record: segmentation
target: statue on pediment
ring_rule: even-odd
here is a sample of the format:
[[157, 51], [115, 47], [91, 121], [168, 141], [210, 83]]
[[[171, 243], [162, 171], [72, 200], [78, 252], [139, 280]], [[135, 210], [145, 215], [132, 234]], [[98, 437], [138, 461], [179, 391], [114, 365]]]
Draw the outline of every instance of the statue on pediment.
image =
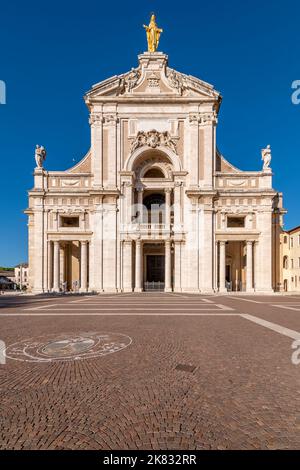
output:
[[139, 69], [137, 68], [132, 68], [130, 72], [125, 80], [125, 90], [126, 92], [130, 92], [136, 85], [140, 77], [141, 73]]
[[271, 146], [269, 145], [267, 145], [267, 147], [261, 150], [262, 159], [264, 163], [263, 164], [263, 170], [265, 170], [269, 168], [270, 166], [272, 156], [271, 155]]
[[182, 78], [180, 74], [175, 72], [176, 71], [172, 69], [168, 69], [167, 76], [167, 77], [169, 80], [171, 86], [175, 89], [181, 94], [182, 94], [184, 88], [184, 84]]
[[156, 18], [154, 14], [152, 14], [151, 17], [149, 25], [143, 25], [146, 31], [147, 40], [148, 46], [148, 52], [152, 52], [150, 53], [156, 52], [156, 51], [158, 47], [160, 36], [163, 31], [163, 29], [158, 28], [156, 22]]
[[37, 144], [36, 147], [35, 151], [35, 155], [36, 167], [39, 168], [43, 168], [43, 164], [46, 158], [46, 151], [44, 147]]

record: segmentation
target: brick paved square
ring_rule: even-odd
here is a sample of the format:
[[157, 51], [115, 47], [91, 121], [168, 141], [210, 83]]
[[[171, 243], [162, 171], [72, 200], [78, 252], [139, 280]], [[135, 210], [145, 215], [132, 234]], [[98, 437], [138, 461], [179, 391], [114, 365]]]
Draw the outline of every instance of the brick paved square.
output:
[[292, 345], [300, 331], [299, 311], [286, 308], [300, 303], [295, 296], [211, 296], [152, 293], [89, 296], [23, 297], [0, 298], [1, 339], [6, 345], [6, 364], [0, 365], [0, 449], [297, 449], [300, 441], [299, 406], [299, 366], [292, 364]]

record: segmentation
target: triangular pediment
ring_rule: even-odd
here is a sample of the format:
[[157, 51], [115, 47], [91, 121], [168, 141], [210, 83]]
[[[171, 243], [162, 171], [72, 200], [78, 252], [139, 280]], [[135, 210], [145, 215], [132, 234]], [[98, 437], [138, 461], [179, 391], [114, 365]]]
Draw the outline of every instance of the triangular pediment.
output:
[[153, 96], [192, 97], [204, 99], [209, 99], [220, 100], [220, 93], [215, 90], [213, 86], [193, 76], [184, 74], [168, 67], [168, 59], [166, 55], [161, 53], [144, 53], [139, 56], [139, 66], [122, 75], [114, 76], [95, 85], [92, 88], [86, 95], [86, 100], [91, 101], [96, 98], [113, 96], [118, 97], [122, 96], [126, 97]]

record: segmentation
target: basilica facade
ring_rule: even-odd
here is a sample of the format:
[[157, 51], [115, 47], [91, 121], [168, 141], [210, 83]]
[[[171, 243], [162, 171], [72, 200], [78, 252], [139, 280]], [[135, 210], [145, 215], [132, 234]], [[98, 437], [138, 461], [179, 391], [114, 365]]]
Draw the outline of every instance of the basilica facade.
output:
[[272, 174], [269, 157], [261, 171], [241, 171], [228, 162], [216, 148], [216, 135], [221, 96], [211, 85], [197, 78], [180, 73], [169, 67], [167, 54], [155, 51], [138, 55], [138, 66], [127, 73], [107, 79], [95, 85], [84, 97], [90, 113], [91, 146], [85, 157], [73, 167], [65, 171], [46, 171], [43, 164], [45, 150], [39, 153], [34, 174], [34, 187], [29, 192], [28, 206], [30, 285], [33, 293], [68, 291], [93, 292], [139, 292], [146, 290], [204, 293], [236, 291], [255, 292], [270, 292], [281, 289], [277, 263], [282, 212], [281, 195], [272, 188]]

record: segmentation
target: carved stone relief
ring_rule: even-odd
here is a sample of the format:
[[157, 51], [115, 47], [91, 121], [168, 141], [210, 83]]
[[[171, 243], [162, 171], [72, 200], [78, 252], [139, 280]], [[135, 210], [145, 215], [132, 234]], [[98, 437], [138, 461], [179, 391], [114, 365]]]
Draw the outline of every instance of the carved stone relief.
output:
[[158, 146], [162, 145], [167, 147], [171, 149], [175, 153], [177, 153], [175, 141], [171, 137], [168, 131], [163, 132], [159, 132], [155, 130], [152, 130], [147, 132], [141, 131], [138, 132], [137, 135], [132, 142], [131, 147], [131, 152], [135, 151], [138, 148], [147, 145], [152, 148], [156, 148]]
[[185, 88], [185, 86], [183, 76], [179, 73], [172, 69], [168, 68], [167, 71], [167, 77], [172, 88], [174, 88], [181, 96], [183, 92]]
[[131, 70], [125, 77], [122, 81], [119, 94], [130, 93], [132, 90], [137, 84], [141, 76], [141, 72], [139, 68], [132, 68]]

